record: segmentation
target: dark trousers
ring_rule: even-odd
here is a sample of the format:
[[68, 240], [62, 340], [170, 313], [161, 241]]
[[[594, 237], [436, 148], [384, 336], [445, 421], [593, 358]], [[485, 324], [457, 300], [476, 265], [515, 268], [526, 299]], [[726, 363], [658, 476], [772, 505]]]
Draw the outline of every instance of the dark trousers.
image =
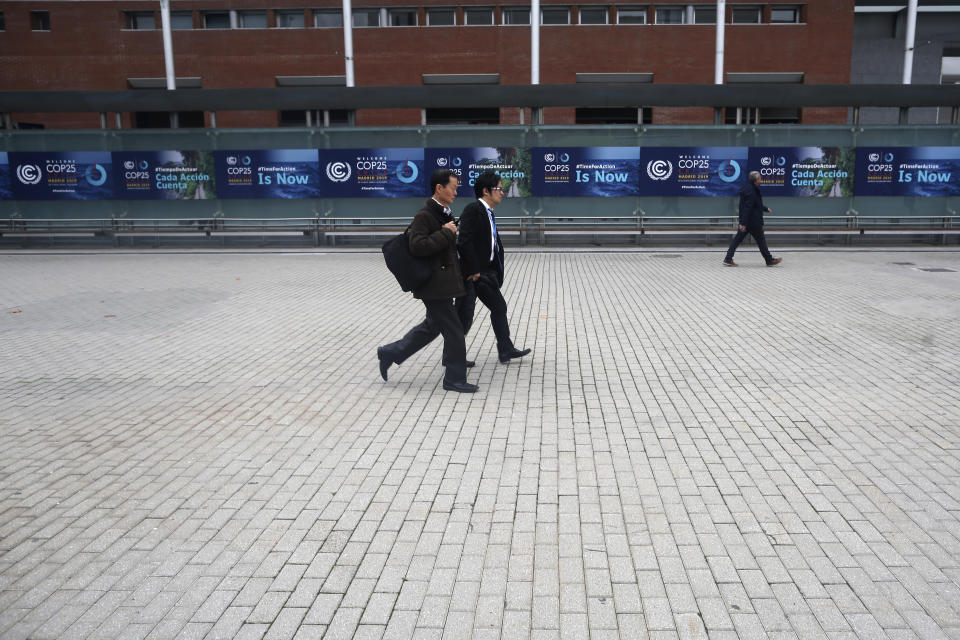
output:
[[514, 347], [511, 339], [507, 316], [507, 304], [496, 282], [494, 275], [483, 273], [476, 282], [466, 281], [467, 294], [458, 300], [458, 310], [463, 321], [465, 334], [472, 325], [476, 299], [478, 298], [490, 311], [491, 324], [496, 338], [498, 354], [502, 355], [510, 352]]
[[725, 259], [732, 260], [736, 249], [748, 234], [753, 236], [763, 257], [767, 263], [771, 262], [773, 258], [767, 246], [764, 233], [762, 227], [748, 227], [743, 230], [739, 230], [730, 243]]
[[423, 300], [426, 310], [426, 316], [424, 321], [410, 329], [400, 340], [382, 347], [382, 353], [391, 359], [393, 363], [400, 364], [431, 342], [440, 334], [444, 339], [442, 364], [446, 367], [445, 380], [449, 382], [466, 382], [466, 352], [463, 326], [452, 299], [445, 300]]

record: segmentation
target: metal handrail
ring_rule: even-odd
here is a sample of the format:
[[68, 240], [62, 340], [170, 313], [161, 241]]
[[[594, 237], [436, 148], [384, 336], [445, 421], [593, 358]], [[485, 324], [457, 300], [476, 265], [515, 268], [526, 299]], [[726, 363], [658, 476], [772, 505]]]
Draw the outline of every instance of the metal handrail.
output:
[[[245, 231], [322, 233], [349, 231], [377, 233], [402, 230], [410, 221], [410, 217], [374, 217], [326, 218], [322, 217], [266, 218], [204, 217], [197, 216], [188, 218], [24, 218], [20, 217], [0, 218], [0, 234], [88, 232], [105, 235], [117, 233], [200, 232], [227, 233]], [[582, 230], [587, 233], [595, 229], [632, 231], [655, 230], [670, 227], [685, 229], [731, 229], [736, 225], [737, 215], [697, 216], [500, 216], [497, 221], [502, 228], [515, 231]], [[933, 234], [939, 230], [960, 228], [960, 215], [933, 215], [918, 216], [848, 215], [804, 216], [767, 216], [766, 226], [773, 229], [794, 226], [810, 227], [812, 231], [828, 232], [832, 229], [858, 230], [885, 229], [915, 233], [919, 230], [928, 230]]]

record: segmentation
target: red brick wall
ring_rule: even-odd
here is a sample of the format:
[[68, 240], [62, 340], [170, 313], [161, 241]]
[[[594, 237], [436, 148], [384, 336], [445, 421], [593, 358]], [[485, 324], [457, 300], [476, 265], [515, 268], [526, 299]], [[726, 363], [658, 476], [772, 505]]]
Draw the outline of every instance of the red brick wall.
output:
[[[0, 36], [0, 88], [11, 90], [126, 90], [128, 77], [164, 77], [161, 31], [124, 31], [123, 11], [155, 11], [159, 28], [159, 12], [154, 1], [0, 2], [7, 28]], [[499, 26], [495, 27], [399, 27], [354, 29], [355, 73], [357, 86], [422, 85], [422, 74], [451, 73], [499, 73], [502, 85], [530, 82], [530, 27]], [[541, 84], [573, 83], [577, 72], [650, 72], [656, 83], [713, 83], [715, 31], [711, 25], [545, 26], [541, 28]], [[204, 30], [174, 31], [175, 68], [178, 77], [200, 76], [203, 88], [276, 86], [276, 75], [343, 75], [343, 32], [339, 29], [298, 29]], [[849, 82], [854, 0], [810, 3], [805, 9], [805, 25], [726, 25], [726, 72], [803, 72], [806, 84]], [[417, 125], [420, 121], [418, 110], [359, 111], [358, 125]], [[222, 112], [216, 114], [219, 127], [274, 126], [279, 118], [276, 112]], [[711, 109], [655, 108], [654, 123], [713, 123]], [[99, 117], [83, 114], [20, 116], [53, 127], [99, 127]], [[265, 8], [263, 0], [209, 0], [201, 2], [177, 2], [173, 9]], [[806, 109], [804, 123], [846, 122], [846, 109]], [[51, 32], [30, 32], [29, 10], [40, 9], [50, 11]], [[547, 109], [546, 123], [573, 123], [574, 109]], [[450, 6], [443, 0], [424, 0], [416, 3], [386, 0], [368, 6], [404, 6], [432, 4]], [[518, 109], [503, 109], [503, 122], [519, 123]], [[308, 6], [340, 7], [340, 2], [308, 2]], [[490, 3], [474, 0], [459, 5]]]

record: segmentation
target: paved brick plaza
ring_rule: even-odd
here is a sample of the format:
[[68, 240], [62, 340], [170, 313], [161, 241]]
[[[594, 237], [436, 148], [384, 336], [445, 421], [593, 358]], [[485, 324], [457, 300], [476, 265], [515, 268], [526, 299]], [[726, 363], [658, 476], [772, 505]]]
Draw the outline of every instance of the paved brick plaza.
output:
[[722, 251], [508, 253], [506, 290], [515, 341], [534, 355], [506, 366], [498, 363], [485, 308], [467, 339], [478, 395], [442, 392], [439, 341], [380, 381], [374, 350], [422, 318], [422, 305], [399, 291], [375, 252], [1, 254], [0, 272], [0, 638], [420, 638], [601, 639], [624, 638], [960, 638], [960, 251], [785, 251], [783, 267], [766, 269], [754, 247], [742, 248], [737, 269], [721, 268]]

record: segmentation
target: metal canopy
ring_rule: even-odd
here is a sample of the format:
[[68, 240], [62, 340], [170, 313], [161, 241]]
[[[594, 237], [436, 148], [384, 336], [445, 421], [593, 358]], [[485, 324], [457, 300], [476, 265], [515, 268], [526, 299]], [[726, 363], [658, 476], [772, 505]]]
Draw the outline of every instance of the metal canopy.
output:
[[338, 109], [524, 107], [761, 107], [943, 107], [960, 105], [960, 85], [847, 85], [761, 84], [705, 85], [626, 83], [621, 84], [580, 84], [555, 85], [442, 85], [383, 87], [282, 87], [277, 88], [176, 90], [148, 89], [127, 91], [0, 91], [0, 113], [254, 110]]

